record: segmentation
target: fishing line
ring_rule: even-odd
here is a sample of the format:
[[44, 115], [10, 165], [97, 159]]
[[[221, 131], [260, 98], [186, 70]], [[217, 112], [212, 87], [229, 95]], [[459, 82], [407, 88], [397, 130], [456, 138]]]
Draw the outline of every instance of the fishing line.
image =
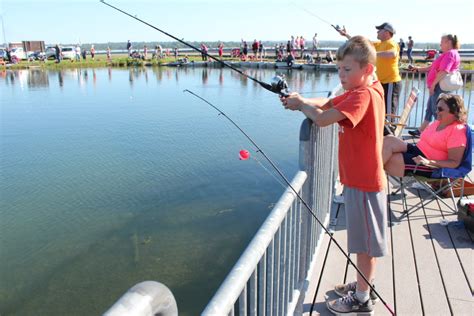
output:
[[[284, 188], [286, 188], [286, 184], [279, 178], [275, 175], [275, 173], [270, 170], [266, 167], [265, 166], [258, 158], [252, 157], [266, 172], [270, 175]], [[257, 152], [258, 154], [258, 151]]]
[[252, 144], [257, 150], [272, 167], [278, 174], [285, 183], [293, 192], [305, 207], [307, 210], [318, 223], [329, 237], [332, 242], [333, 242], [354, 268], [357, 272], [363, 279], [369, 287], [376, 295], [392, 315], [395, 315], [395, 313], [392, 309], [383, 299], [373, 286], [368, 280], [362, 272], [355, 264], [350, 257], [344, 250], [330, 232], [324, 225], [304, 199], [301, 196], [293, 187], [289, 181], [282, 172], [266, 154], [246, 132], [236, 123], [233, 120], [217, 107], [202, 97], [187, 89], [182, 92], [188, 93], [192, 95], [201, 100], [213, 108], [221, 115], [231, 122]]
[[[257, 158], [256, 155], [250, 155], [250, 159], [254, 160], [257, 164], [258, 164], [271, 176], [284, 188], [286, 188], [286, 184], [278, 177], [277, 177], [275, 173], [270, 170], [266, 167], [264, 163]], [[230, 124], [231, 123], [227, 120], [226, 119], [224, 124], [225, 128], [229, 130], [230, 134], [234, 134], [235, 131]], [[241, 141], [240, 139], [235, 141], [236, 144], [242, 149], [246, 147]], [[219, 113], [218, 116], [222, 115], [223, 114]], [[258, 154], [258, 150], [254, 152]]]
[[288, 96], [288, 86], [284, 78], [277, 76], [273, 77], [270, 84], [266, 83], [246, 74], [242, 71], [238, 69], [230, 64], [219, 59], [186, 42], [182, 39], [180, 39], [167, 32], [162, 30], [147, 22], [139, 18], [135, 15], [133, 15], [106, 2], [104, 0], [100, 0], [100, 2], [130, 17], [160, 32], [189, 47], [214, 60], [218, 62], [222, 65], [227, 67], [237, 72], [243, 76], [257, 83], [264, 88], [268, 90], [281, 96]]
[[294, 6], [317, 18], [323, 22], [329, 25], [335, 29], [335, 30], [339, 32], [340, 30], [339, 24], [335, 26], [335, 25], [324, 19], [314, 13], [310, 11], [305, 8], [298, 5], [294, 2], [291, 2]]

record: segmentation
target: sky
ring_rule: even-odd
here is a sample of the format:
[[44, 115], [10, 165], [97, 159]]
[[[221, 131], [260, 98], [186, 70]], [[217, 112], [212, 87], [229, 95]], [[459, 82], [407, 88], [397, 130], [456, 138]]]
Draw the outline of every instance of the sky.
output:
[[[344, 40], [337, 32], [315, 15], [335, 25], [345, 25], [350, 35], [363, 35], [373, 40], [377, 39], [375, 26], [385, 22], [391, 22], [397, 31], [394, 38], [398, 41], [402, 37], [405, 41], [410, 34], [416, 42], [438, 42], [442, 35], [448, 33], [456, 34], [462, 43], [474, 43], [474, 0], [433, 0], [427, 1], [401, 0], [390, 2], [371, 0], [329, 0], [319, 1], [297, 0], [293, 1], [273, 0], [139, 0], [135, 1], [115, 0], [105, 0], [111, 4], [118, 7], [179, 38], [190, 41], [216, 41], [265, 40], [280, 41], [288, 39], [292, 35], [303, 36], [309, 41], [316, 32], [320, 40]], [[171, 39], [147, 26], [103, 4], [98, 0], [53, 0], [48, 1], [34, 0], [0, 0], [0, 10], [1, 22], [0, 42], [16, 42], [24, 40], [43, 40], [49, 44], [99, 43], [135, 41], [153, 42], [158, 41], [170, 41]]]

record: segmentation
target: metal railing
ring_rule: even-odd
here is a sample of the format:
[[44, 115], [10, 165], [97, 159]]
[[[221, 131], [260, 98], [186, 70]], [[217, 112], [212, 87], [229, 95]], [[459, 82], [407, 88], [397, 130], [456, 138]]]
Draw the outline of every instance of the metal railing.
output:
[[[288, 187], [202, 313], [206, 316], [223, 315], [266, 315], [273, 316], [302, 314], [302, 304], [308, 283], [318, 252], [323, 230], [290, 188]], [[291, 185], [308, 204], [320, 221], [327, 224], [338, 173], [337, 166], [337, 125], [319, 129], [307, 119], [302, 122], [300, 134], [299, 170], [291, 181]], [[166, 315], [177, 315], [177, 308], [172, 293], [164, 286], [157, 282], [147, 281], [136, 285], [126, 292], [104, 315], [124, 315], [140, 309], [139, 315], [156, 315], [158, 309]], [[417, 103], [408, 121], [408, 128], [421, 125], [429, 93], [426, 87], [425, 76], [419, 73], [402, 72], [402, 91], [400, 95], [400, 104], [405, 104], [412, 88], [416, 87], [421, 91]], [[463, 97], [468, 112], [472, 114], [473, 100], [473, 71], [462, 71], [465, 86], [456, 92]]]
[[[303, 205], [290, 188], [288, 187], [250, 243], [205, 309], [202, 314], [207, 316], [216, 315], [291, 315], [296, 311], [301, 311], [305, 292], [311, 272], [312, 261], [315, 260], [321, 238], [324, 231]], [[316, 216], [326, 225], [329, 217], [333, 192], [337, 174], [337, 126], [321, 128], [314, 126], [306, 119], [302, 125], [300, 135], [300, 169], [291, 182], [292, 186], [310, 206]]]
[[[407, 123], [407, 128], [412, 129], [420, 126], [423, 121], [429, 95], [429, 91], [426, 85], [426, 74], [403, 71], [401, 72], [402, 80], [402, 89], [400, 94], [398, 112], [400, 114], [403, 110], [403, 106], [406, 102], [412, 87], [419, 88], [420, 92], [418, 99], [412, 111]], [[468, 112], [468, 116], [472, 121], [474, 105], [474, 70], [460, 70], [463, 78], [464, 84], [463, 88], [453, 92], [463, 97], [466, 109]]]

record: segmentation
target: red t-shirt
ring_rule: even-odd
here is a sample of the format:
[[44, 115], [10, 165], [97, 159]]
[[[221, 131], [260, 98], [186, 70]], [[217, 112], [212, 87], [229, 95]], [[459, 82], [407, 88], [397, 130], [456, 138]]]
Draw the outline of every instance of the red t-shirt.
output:
[[385, 177], [382, 158], [383, 134], [385, 111], [384, 94], [382, 86], [378, 80], [372, 84], [373, 85], [349, 91], [333, 99], [332, 103], [335, 109], [339, 111], [347, 117], [339, 122], [339, 165], [340, 179], [343, 184], [360, 190], [366, 192], [379, 192], [383, 190], [385, 185]]

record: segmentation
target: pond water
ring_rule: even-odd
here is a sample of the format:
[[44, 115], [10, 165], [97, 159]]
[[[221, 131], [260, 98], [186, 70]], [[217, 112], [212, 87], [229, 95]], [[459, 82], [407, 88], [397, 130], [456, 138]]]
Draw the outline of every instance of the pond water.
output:
[[[197, 315], [204, 307], [284, 190], [274, 173], [246, 139], [231, 124], [205, 103], [181, 91], [188, 89], [206, 98], [229, 115], [261, 146], [291, 180], [297, 169], [299, 128], [303, 118], [300, 113], [285, 111], [276, 96], [247, 79], [226, 69], [93, 69], [54, 71], [29, 70], [1, 72], [0, 77], [1, 113], [0, 190], [0, 314], [5, 315], [100, 315], [133, 285], [144, 280], [155, 280], [166, 284], [175, 295], [181, 315]], [[287, 73], [291, 89], [324, 96], [338, 81], [337, 74], [298, 71]], [[269, 82], [275, 70], [246, 70], [258, 79]], [[251, 151], [251, 159], [241, 162], [237, 156], [242, 148]]]

